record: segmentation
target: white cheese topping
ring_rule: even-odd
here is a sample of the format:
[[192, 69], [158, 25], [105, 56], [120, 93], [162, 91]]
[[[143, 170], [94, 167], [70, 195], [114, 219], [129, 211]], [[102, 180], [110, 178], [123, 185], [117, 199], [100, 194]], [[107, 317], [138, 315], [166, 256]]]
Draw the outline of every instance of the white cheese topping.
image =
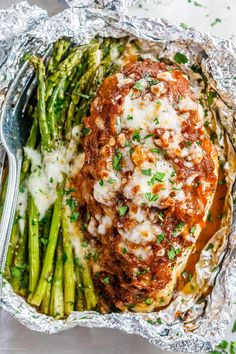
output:
[[24, 191], [22, 192], [20, 191], [18, 195], [18, 198], [16, 210], [19, 216], [18, 225], [19, 223], [19, 228], [21, 235], [23, 234], [25, 225], [25, 215], [27, 207], [28, 191], [27, 187], [24, 187]]
[[127, 228], [124, 230], [121, 228], [118, 229], [118, 231], [122, 237], [122, 238], [127, 240], [136, 244], [146, 244], [155, 240], [156, 240], [157, 235], [161, 233], [162, 232], [159, 226], [155, 225], [154, 225], [148, 220], [143, 221], [143, 222], [131, 227], [130, 229]]
[[[48, 208], [55, 202], [57, 185], [63, 181], [64, 176], [73, 171], [75, 166], [72, 162], [74, 157], [76, 154], [78, 142], [80, 138], [80, 128], [77, 126], [72, 129], [72, 138], [67, 148], [63, 146], [51, 152], [44, 152], [42, 158], [42, 154], [36, 150], [26, 147], [24, 149], [25, 153], [31, 161], [31, 173], [28, 179], [27, 184], [29, 192], [33, 197], [39, 213], [40, 219], [44, 216]], [[76, 169], [78, 173], [78, 161], [76, 161]], [[80, 167], [81, 165], [81, 155], [80, 157]]]
[[[172, 191], [173, 183], [169, 182], [174, 180], [175, 171], [172, 165], [168, 162], [164, 160], [162, 156], [157, 155], [155, 163], [151, 163], [147, 161], [144, 161], [141, 166], [135, 167], [134, 171], [128, 182], [124, 188], [123, 192], [126, 198], [132, 200], [135, 204], [140, 205], [144, 203], [150, 206], [161, 207], [161, 202], [167, 198]], [[156, 193], [155, 191], [158, 184], [160, 187]]]

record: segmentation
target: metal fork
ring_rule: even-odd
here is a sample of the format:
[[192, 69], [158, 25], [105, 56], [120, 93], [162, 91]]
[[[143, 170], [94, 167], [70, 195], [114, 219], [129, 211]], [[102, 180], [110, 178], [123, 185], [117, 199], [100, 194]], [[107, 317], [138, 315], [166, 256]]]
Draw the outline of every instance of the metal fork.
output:
[[[0, 226], [0, 292], [2, 288], [3, 273], [4, 271], [7, 254], [17, 201], [20, 177], [21, 166], [23, 157], [23, 146], [25, 145], [27, 137], [29, 123], [26, 122], [24, 112], [34, 86], [33, 67], [27, 62], [22, 66], [10, 87], [6, 96], [2, 109], [0, 121], [0, 137], [2, 144], [6, 151], [9, 163], [8, 182], [5, 201]], [[0, 300], [1, 298], [1, 291], [0, 293]]]

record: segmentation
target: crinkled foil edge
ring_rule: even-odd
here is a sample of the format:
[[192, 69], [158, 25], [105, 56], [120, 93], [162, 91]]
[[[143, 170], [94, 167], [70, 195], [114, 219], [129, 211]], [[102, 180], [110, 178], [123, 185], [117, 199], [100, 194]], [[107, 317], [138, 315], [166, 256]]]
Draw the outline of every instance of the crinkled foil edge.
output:
[[[126, 3], [122, 0], [117, 1], [100, 2], [100, 6], [107, 5], [106, 9], [91, 7], [96, 4], [91, 0], [82, 0], [80, 8], [70, 8], [51, 18], [48, 17], [45, 11], [35, 6], [31, 7], [26, 1], [12, 7], [6, 11], [0, 11], [0, 98], [2, 103], [6, 92], [17, 71], [21, 67], [23, 54], [43, 50], [60, 37], [65, 35], [71, 37], [78, 43], [86, 43], [96, 35], [117, 37], [129, 35], [155, 42], [167, 56], [178, 51], [190, 54], [194, 57], [201, 57], [202, 67], [212, 87], [216, 89], [224, 103], [225, 114], [223, 123], [235, 147], [236, 71], [236, 48], [230, 41], [204, 34], [192, 28], [184, 30], [162, 19], [146, 19], [126, 16], [123, 12], [112, 11], [122, 5], [125, 9]], [[129, 333], [139, 334], [164, 350], [188, 352], [210, 351], [223, 338], [225, 329], [229, 322], [234, 308], [234, 301], [236, 294], [236, 232], [234, 219], [227, 251], [221, 270], [218, 274], [214, 288], [208, 299], [206, 309], [203, 316], [198, 319], [197, 328], [192, 332], [186, 332], [182, 323], [177, 318], [174, 323], [168, 324], [164, 322], [160, 325], [150, 325], [146, 320], [158, 317], [156, 313], [150, 314], [115, 313], [104, 315], [94, 312], [74, 312], [65, 320], [56, 320], [45, 315], [40, 314], [12, 291], [11, 286], [4, 280], [2, 292], [2, 307], [26, 326], [34, 330], [50, 333], [54, 333], [76, 326], [117, 328]]]

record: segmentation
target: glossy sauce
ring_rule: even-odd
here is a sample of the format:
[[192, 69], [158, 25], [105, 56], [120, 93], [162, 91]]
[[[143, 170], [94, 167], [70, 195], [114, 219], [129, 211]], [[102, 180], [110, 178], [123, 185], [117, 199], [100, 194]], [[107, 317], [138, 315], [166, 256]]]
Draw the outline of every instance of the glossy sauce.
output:
[[[192, 275], [194, 273], [196, 264], [200, 257], [201, 251], [219, 228], [221, 224], [221, 220], [223, 215], [226, 194], [227, 192], [227, 188], [226, 184], [219, 184], [218, 182], [217, 186], [212, 205], [210, 209], [210, 215], [205, 222], [205, 226], [201, 232], [197, 241], [194, 248], [193, 252], [190, 256], [187, 263], [186, 267], [183, 273], [187, 273], [185, 277], [181, 276], [179, 279], [177, 289], [180, 290], [189, 281], [188, 275]], [[224, 181], [224, 175], [223, 171], [219, 168], [219, 181]], [[191, 292], [190, 287], [185, 287], [185, 292], [187, 293]]]

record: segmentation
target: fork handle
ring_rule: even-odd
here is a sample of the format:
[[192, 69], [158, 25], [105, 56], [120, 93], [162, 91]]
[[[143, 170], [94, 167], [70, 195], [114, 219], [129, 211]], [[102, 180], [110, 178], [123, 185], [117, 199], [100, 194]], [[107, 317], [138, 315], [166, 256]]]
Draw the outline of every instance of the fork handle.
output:
[[20, 175], [22, 160], [21, 156], [17, 158], [11, 154], [8, 154], [9, 164], [9, 169], [7, 189], [5, 202], [0, 225], [0, 305], [2, 298], [2, 288], [3, 276], [7, 255], [11, 232], [13, 224], [15, 211], [17, 202], [18, 192], [20, 179]]

